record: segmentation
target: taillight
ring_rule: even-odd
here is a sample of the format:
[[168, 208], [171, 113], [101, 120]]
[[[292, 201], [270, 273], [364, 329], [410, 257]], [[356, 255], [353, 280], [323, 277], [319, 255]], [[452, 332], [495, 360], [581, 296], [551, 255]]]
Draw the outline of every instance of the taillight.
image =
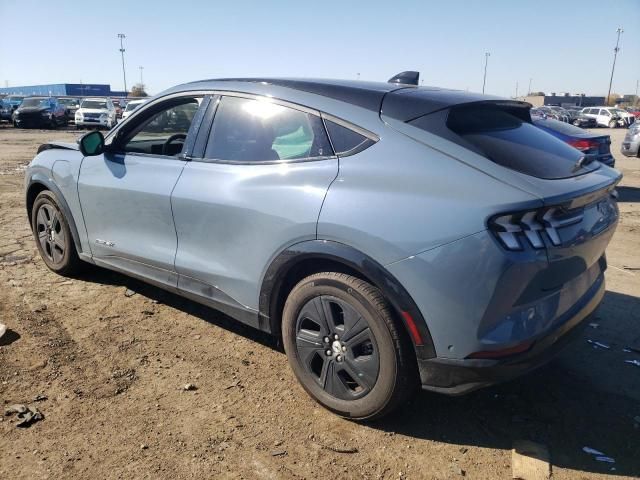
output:
[[543, 249], [545, 245], [543, 234], [547, 237], [552, 245], [559, 246], [562, 242], [556, 229], [580, 222], [583, 217], [583, 211], [565, 212], [557, 207], [540, 209], [497, 216], [492, 218], [489, 222], [489, 228], [503, 245], [508, 250], [516, 251], [523, 250], [526, 242], [535, 249]]
[[593, 148], [598, 148], [599, 144], [597, 141], [585, 139], [572, 139], [567, 142], [568, 144], [581, 151], [587, 151]]

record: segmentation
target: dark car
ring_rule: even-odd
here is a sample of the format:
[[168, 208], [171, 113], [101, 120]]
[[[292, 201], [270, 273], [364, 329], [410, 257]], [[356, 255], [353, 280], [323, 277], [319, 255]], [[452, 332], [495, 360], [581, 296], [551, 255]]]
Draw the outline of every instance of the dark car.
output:
[[2, 99], [2, 105], [0, 108], [0, 120], [12, 121], [12, 117], [15, 110], [19, 107], [23, 100], [24, 96], [10, 95]]
[[608, 166], [614, 167], [615, 161], [610, 151], [611, 140], [609, 135], [604, 135], [594, 134], [560, 121], [547, 118], [532, 116], [532, 120], [534, 125], [562, 140], [587, 155], [593, 155], [594, 159]]
[[570, 116], [569, 124], [570, 123], [575, 126], [583, 128], [596, 128], [597, 124], [595, 119], [585, 115], [581, 112], [582, 108], [580, 107], [566, 109]]
[[78, 98], [68, 97], [59, 97], [58, 101], [65, 109], [67, 118], [69, 122], [74, 122], [75, 117], [75, 113], [78, 109], [80, 105], [80, 101]]
[[61, 125], [66, 125], [68, 122], [65, 107], [59, 103], [57, 99], [53, 97], [28, 97], [23, 100], [19, 108], [14, 111], [13, 118], [13, 125], [20, 128], [36, 127], [55, 128]]

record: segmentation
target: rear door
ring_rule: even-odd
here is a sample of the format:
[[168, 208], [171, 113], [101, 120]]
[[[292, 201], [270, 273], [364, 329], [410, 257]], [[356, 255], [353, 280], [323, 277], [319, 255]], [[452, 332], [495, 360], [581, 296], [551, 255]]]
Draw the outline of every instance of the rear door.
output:
[[178, 242], [175, 264], [179, 277], [179, 287], [184, 293], [237, 316], [238, 311], [254, 312], [258, 310], [259, 285], [269, 263], [279, 252], [295, 243], [316, 238], [317, 220], [326, 191], [338, 173], [338, 160], [333, 154], [319, 113], [302, 107], [252, 96], [224, 96], [213, 101], [205, 117], [215, 117], [209, 133], [203, 126], [196, 141], [195, 158], [186, 165], [172, 195], [172, 202]]
[[196, 133], [199, 124], [198, 115], [204, 98], [195, 96], [182, 96], [149, 106], [134, 123], [125, 124], [127, 130], [120, 130], [104, 155], [83, 158], [78, 185], [79, 196], [93, 257], [97, 262], [162, 284], [176, 286], [177, 280], [174, 264], [177, 242], [170, 201], [171, 193], [186, 163], [184, 155]]

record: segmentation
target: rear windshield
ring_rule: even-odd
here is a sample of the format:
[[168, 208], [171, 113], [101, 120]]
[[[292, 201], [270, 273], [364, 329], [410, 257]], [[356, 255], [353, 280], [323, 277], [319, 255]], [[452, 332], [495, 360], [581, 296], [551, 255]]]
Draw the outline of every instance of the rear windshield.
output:
[[414, 126], [446, 138], [481, 155], [497, 164], [522, 173], [545, 179], [556, 179], [572, 177], [583, 174], [598, 168], [597, 162], [581, 162], [583, 154], [554, 136], [538, 128], [528, 121], [528, 112], [522, 108], [505, 108], [497, 104], [482, 103], [453, 107], [448, 112], [444, 128], [437, 127], [438, 122], [434, 122], [431, 115], [426, 115], [410, 122]]

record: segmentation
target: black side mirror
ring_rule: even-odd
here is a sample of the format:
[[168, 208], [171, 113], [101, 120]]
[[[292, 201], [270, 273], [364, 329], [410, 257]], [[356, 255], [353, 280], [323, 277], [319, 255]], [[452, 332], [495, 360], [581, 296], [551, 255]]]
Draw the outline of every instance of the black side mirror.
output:
[[99, 131], [92, 131], [82, 136], [79, 140], [79, 146], [81, 153], [85, 156], [94, 156], [102, 154], [104, 150], [104, 138], [103, 134]]

